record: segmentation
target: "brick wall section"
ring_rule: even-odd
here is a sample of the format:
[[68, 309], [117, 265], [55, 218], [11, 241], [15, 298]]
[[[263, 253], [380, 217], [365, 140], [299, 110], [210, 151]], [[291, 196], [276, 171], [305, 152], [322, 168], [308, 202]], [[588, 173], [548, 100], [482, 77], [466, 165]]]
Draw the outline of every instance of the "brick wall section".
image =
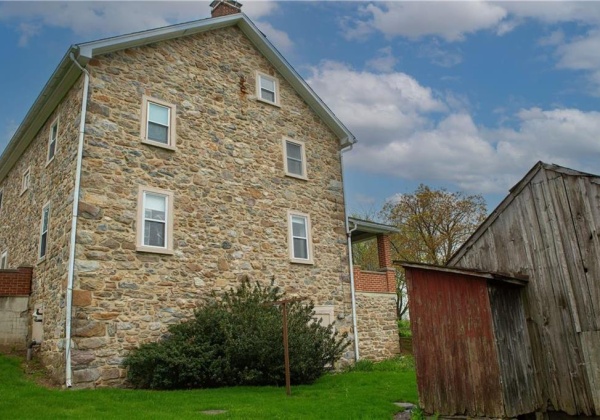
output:
[[393, 267], [391, 253], [391, 243], [388, 235], [377, 235], [377, 246], [378, 250], [379, 264], [380, 268], [384, 268]]
[[357, 291], [380, 293], [394, 293], [396, 289], [395, 278], [395, 270], [392, 266], [391, 247], [389, 236], [385, 235], [377, 235], [377, 241], [379, 264], [381, 267], [379, 271], [362, 271], [359, 266], [354, 266], [354, 271], [355, 287]]
[[13, 296], [29, 296], [31, 289], [31, 284], [33, 269], [32, 267], [19, 267], [18, 269], [0, 270], [0, 297]]
[[220, 2], [211, 12], [211, 17], [215, 18], [218, 17], [229, 15], [233, 14], [240, 13], [240, 9], [237, 8], [230, 5], [225, 2]]
[[390, 268], [379, 271], [362, 271], [360, 267], [354, 265], [354, 271], [355, 287], [357, 291], [380, 293], [395, 293], [395, 270]]

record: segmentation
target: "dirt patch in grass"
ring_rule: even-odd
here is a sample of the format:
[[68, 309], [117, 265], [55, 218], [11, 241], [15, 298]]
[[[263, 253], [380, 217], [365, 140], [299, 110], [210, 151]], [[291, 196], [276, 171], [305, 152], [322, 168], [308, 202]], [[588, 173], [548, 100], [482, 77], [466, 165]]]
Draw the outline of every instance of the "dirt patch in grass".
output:
[[27, 352], [26, 350], [21, 350], [14, 347], [0, 346], [0, 354], [16, 358], [20, 360], [20, 366], [26, 379], [36, 383], [36, 384], [49, 389], [56, 389], [61, 388], [61, 384], [52, 378], [51, 377], [39, 359], [35, 357], [28, 361], [26, 360]]

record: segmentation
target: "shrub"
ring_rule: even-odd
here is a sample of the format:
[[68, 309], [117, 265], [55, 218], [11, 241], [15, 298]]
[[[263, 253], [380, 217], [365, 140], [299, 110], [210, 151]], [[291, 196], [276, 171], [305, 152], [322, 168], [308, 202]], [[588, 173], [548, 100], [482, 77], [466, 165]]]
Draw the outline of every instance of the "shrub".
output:
[[[125, 359], [124, 365], [128, 367], [128, 379], [133, 386], [139, 388], [164, 389], [199, 388], [241, 385], [281, 385], [285, 383], [282, 325], [282, 308], [272, 305], [274, 301], [282, 300], [285, 296], [275, 287], [252, 286], [245, 280], [238, 289], [228, 291], [219, 299], [215, 299], [196, 311], [192, 319], [171, 327], [166, 337], [155, 343], [143, 344]], [[312, 383], [340, 358], [347, 344], [346, 335], [339, 337], [331, 325], [326, 327], [313, 320], [314, 312], [312, 303], [295, 302], [288, 304], [288, 329], [291, 379], [294, 384]]]
[[410, 321], [408, 320], [400, 319], [397, 321], [398, 327], [398, 331], [399, 337], [412, 337], [412, 334], [410, 326]]

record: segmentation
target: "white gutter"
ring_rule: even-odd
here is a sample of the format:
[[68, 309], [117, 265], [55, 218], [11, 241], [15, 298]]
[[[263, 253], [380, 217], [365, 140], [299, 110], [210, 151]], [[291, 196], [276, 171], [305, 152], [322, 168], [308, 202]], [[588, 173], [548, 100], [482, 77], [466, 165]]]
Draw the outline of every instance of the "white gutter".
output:
[[[348, 212], [346, 202], [346, 189], [343, 184], [344, 208], [347, 242], [350, 277], [351, 289], [352, 323], [353, 321], [354, 340], [355, 362], [360, 361], [359, 348], [359, 344], [357, 324], [355, 282], [353, 268], [351, 233], [359, 227], [355, 223], [353, 229], [349, 229]], [[353, 143], [350, 143], [350, 145], [340, 151], [340, 158], [342, 173], [342, 180], [344, 184], [345, 179], [343, 160], [343, 153], [347, 151], [351, 151], [353, 147]]]
[[80, 121], [78, 146], [72, 213], [72, 222], [70, 240], [68, 275], [68, 280], [66, 298], [66, 306], [65, 327], [66, 383], [66, 387], [72, 387], [71, 338], [72, 304], [75, 264], [76, 233], [77, 229], [79, 198], [83, 151], [85, 131], [85, 122], [87, 110], [88, 93], [89, 85], [89, 72], [79, 64], [72, 53], [68, 56], [84, 74], [84, 82]]

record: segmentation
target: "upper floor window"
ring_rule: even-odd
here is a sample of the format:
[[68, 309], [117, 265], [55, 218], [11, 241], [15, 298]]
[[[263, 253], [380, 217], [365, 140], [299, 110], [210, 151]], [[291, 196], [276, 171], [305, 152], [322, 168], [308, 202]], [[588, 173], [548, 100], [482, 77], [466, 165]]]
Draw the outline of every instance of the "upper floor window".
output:
[[2, 213], [3, 199], [3, 189], [0, 189], [0, 214]]
[[23, 174], [22, 179], [21, 194], [28, 190], [30, 185], [31, 171], [30, 167], [28, 167]]
[[306, 170], [306, 161], [304, 144], [302, 141], [286, 139], [283, 139], [285, 174], [296, 178], [307, 179]]
[[307, 214], [293, 211], [288, 211], [288, 226], [289, 248], [291, 262], [298, 263], [311, 264], [313, 263], [310, 218]]
[[8, 267], [8, 251], [4, 251], [0, 256], [0, 269], [7, 269]]
[[279, 97], [279, 84], [277, 79], [271, 76], [267, 75], [263, 73], [257, 72], [256, 74], [257, 98], [262, 101], [270, 103], [276, 105], [280, 106]]
[[46, 255], [47, 251], [48, 237], [49, 224], [50, 218], [50, 203], [48, 203], [42, 208], [41, 226], [40, 231], [39, 254], [39, 259], [43, 259]]
[[172, 104], [153, 98], [143, 96], [142, 122], [141, 131], [142, 142], [153, 145], [174, 150], [176, 143], [176, 132], [175, 128], [176, 118], [176, 106]]
[[48, 142], [47, 164], [49, 163], [54, 159], [58, 137], [58, 118], [52, 124], [50, 130]]
[[140, 187], [138, 199], [137, 241], [137, 251], [173, 254], [173, 193], [169, 191], [161, 190], [149, 187]]

